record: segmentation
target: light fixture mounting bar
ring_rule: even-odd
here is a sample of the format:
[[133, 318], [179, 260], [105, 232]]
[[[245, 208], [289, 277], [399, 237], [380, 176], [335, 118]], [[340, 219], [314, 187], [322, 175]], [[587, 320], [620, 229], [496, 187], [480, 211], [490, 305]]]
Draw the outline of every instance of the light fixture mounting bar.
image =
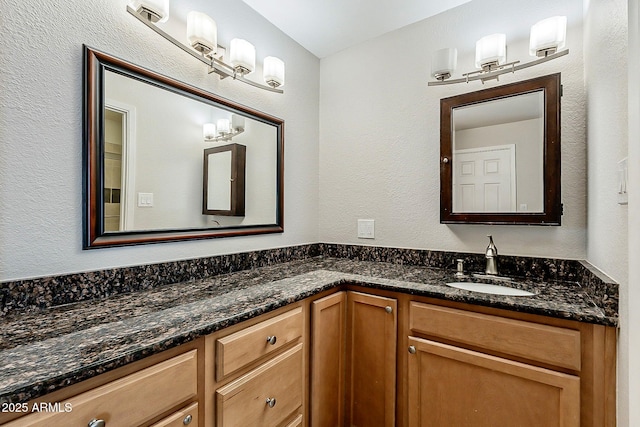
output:
[[245, 129], [233, 129], [232, 132], [224, 134], [211, 138], [205, 138], [205, 142], [212, 142], [229, 141], [233, 138], [243, 133]]
[[544, 63], [568, 54], [570, 50], [566, 49], [559, 52], [522, 64], [512, 66], [508, 66], [505, 68], [490, 72], [483, 73], [473, 76], [467, 75], [467, 77], [458, 79], [437, 81], [429, 81], [427, 86], [436, 86], [463, 83], [479, 80], [483, 81], [497, 78], [500, 75], [510, 73]]
[[205, 64], [209, 67], [209, 74], [214, 72], [222, 78], [231, 77], [242, 82], [261, 89], [277, 93], [285, 93], [282, 89], [275, 88], [252, 81], [236, 73], [232, 67], [214, 57], [205, 56], [198, 53], [176, 39], [164, 31], [148, 19], [145, 15], [134, 10], [131, 6], [127, 5], [127, 11], [141, 22], [171, 43]]

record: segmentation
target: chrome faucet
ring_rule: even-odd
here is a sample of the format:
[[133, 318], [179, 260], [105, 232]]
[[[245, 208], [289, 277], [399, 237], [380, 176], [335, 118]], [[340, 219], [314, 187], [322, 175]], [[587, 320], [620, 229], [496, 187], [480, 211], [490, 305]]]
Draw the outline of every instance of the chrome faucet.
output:
[[497, 249], [494, 243], [491, 235], [488, 235], [489, 240], [489, 244], [486, 249], [485, 256], [487, 260], [486, 266], [485, 273], [491, 275], [498, 275], [498, 271], [497, 262], [498, 254]]

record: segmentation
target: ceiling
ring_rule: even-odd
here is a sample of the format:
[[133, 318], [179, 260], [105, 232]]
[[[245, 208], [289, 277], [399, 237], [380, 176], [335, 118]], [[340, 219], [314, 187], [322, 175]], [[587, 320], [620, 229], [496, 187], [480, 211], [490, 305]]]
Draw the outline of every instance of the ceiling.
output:
[[427, 18], [468, 2], [468, 0], [296, 0], [242, 0], [285, 33], [316, 56], [322, 58], [354, 45]]

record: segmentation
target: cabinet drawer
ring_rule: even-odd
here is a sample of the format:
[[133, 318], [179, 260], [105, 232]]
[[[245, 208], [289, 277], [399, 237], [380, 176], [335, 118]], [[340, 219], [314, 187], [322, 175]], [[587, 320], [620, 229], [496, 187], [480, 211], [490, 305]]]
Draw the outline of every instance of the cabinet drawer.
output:
[[240, 369], [264, 356], [301, 337], [303, 332], [304, 323], [302, 308], [298, 307], [285, 313], [264, 321], [225, 337], [216, 340], [216, 377], [219, 382], [228, 375]]
[[[216, 391], [216, 425], [220, 427], [244, 427], [248, 426], [257, 427], [262, 426], [266, 427], [279, 426], [301, 408], [303, 389], [303, 345], [299, 344], [294, 347], [227, 385]], [[275, 399], [275, 404], [269, 406], [268, 399]]]
[[150, 427], [183, 427], [187, 426], [192, 427], [199, 427], [198, 414], [198, 403], [195, 403], [181, 410], [153, 425]]
[[71, 405], [72, 410], [67, 413], [39, 413], [20, 418], [6, 425], [6, 427], [62, 427], [85, 426], [93, 419], [103, 419], [107, 426], [136, 426], [144, 423], [195, 397], [197, 393], [197, 350], [192, 350], [175, 357], [64, 401]]
[[410, 303], [410, 328], [413, 332], [441, 338], [484, 349], [573, 370], [579, 371], [581, 366], [580, 331], [494, 316], [415, 302]]

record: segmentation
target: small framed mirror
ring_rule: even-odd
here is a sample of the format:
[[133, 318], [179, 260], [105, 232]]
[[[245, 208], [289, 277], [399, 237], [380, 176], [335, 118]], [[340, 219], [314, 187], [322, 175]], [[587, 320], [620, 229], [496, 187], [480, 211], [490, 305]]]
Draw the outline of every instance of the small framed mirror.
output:
[[84, 249], [160, 242], [282, 232], [284, 213], [283, 191], [284, 121], [110, 55], [84, 46], [84, 222], [83, 245]]
[[441, 223], [521, 224], [536, 225], [560, 225], [562, 216], [560, 168], [560, 100], [561, 96], [560, 73], [547, 76], [441, 99]]

